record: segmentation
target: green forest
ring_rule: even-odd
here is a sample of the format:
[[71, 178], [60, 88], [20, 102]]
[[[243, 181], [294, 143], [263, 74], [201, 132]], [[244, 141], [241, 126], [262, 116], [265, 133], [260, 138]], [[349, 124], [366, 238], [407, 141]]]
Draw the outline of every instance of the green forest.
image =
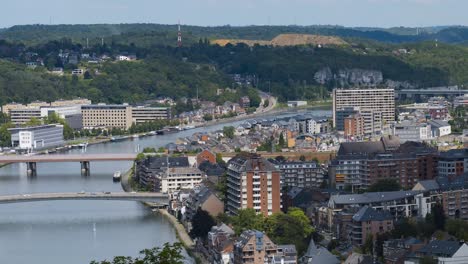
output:
[[[170, 25], [138, 24], [117, 25], [78, 25], [44, 26], [38, 25], [14, 27], [0, 31], [0, 65], [0, 104], [11, 102], [30, 102], [34, 100], [50, 101], [61, 98], [86, 97], [95, 102], [118, 103], [136, 103], [162, 96], [171, 97], [175, 99], [198, 96], [201, 100], [213, 100], [221, 103], [225, 100], [236, 100], [241, 94], [234, 96], [216, 96], [217, 89], [229, 87], [246, 91], [244, 84], [235, 83], [229, 75], [236, 74], [251, 78], [248, 86], [272, 93], [282, 101], [295, 99], [320, 100], [327, 98], [331, 89], [338, 86], [334, 80], [320, 85], [314, 78], [314, 73], [324, 68], [329, 68], [335, 76], [341, 69], [361, 69], [381, 71], [384, 79], [408, 83], [416, 87], [426, 87], [448, 85], [466, 86], [468, 82], [468, 47], [461, 45], [438, 43], [433, 41], [398, 43], [386, 43], [369, 37], [357, 35], [347, 39], [349, 45], [338, 47], [293, 46], [285, 47], [261, 46], [257, 45], [252, 47], [242, 44], [221, 46], [209, 44], [212, 37], [269, 38], [276, 34], [294, 32], [345, 35], [336, 32], [345, 30], [367, 34], [376, 30], [323, 27], [185, 27], [183, 47], [175, 46], [176, 33]], [[61, 51], [79, 54], [90, 54], [97, 57], [105, 55], [111, 58], [119, 54], [135, 54], [139, 60], [132, 62], [115, 62], [111, 60], [92, 65], [82, 61], [77, 65], [66, 64], [58, 57]], [[87, 68], [84, 78], [70, 75], [71, 70], [77, 67]], [[40, 58], [45, 64], [34, 69], [26, 67], [26, 62]], [[62, 76], [53, 75], [48, 72], [55, 67], [64, 67], [66, 75]], [[448, 30], [463, 32], [464, 28], [446, 28], [426, 34], [441, 34]], [[401, 37], [415, 37], [415, 35], [404, 34], [398, 35], [387, 30], [382, 33], [397, 35]], [[397, 49], [409, 50], [407, 54], [394, 54]], [[102, 44], [100, 36], [107, 36]], [[89, 38], [89, 46], [82, 42]]]

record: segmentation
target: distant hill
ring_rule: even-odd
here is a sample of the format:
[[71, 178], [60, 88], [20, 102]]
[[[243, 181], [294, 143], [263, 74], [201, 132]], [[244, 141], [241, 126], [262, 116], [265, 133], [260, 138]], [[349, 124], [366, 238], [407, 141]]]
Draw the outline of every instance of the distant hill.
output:
[[239, 43], [243, 43], [252, 46], [256, 44], [262, 45], [285, 46], [310, 45], [343, 45], [347, 44], [344, 40], [338, 37], [330, 36], [326, 36], [306, 34], [280, 34], [274, 38], [270, 41], [262, 40], [222, 39], [213, 40], [212, 43], [224, 46], [229, 43], [234, 45]]
[[[460, 43], [468, 41], [468, 27], [435, 27], [422, 29], [417, 36], [416, 28], [391, 28], [387, 29], [373, 28], [349, 28], [338, 26], [246, 26], [239, 27], [227, 26], [206, 27], [182, 25], [183, 43], [188, 45], [198, 42], [200, 38], [217, 39], [270, 40], [281, 34], [303, 34], [329, 36], [334, 36], [342, 38], [360, 38], [389, 43], [417, 42], [437, 39], [442, 42], [451, 43]], [[132, 44], [148, 47], [154, 45], [176, 45], [177, 25], [149, 24], [95, 24], [93, 25], [36, 25], [14, 26], [0, 31], [0, 39], [16, 42], [22, 42], [28, 45], [40, 44], [53, 40], [59, 40], [63, 38], [68, 38], [75, 42], [83, 44], [88, 40], [91, 45], [101, 43], [103, 37], [106, 43]]]

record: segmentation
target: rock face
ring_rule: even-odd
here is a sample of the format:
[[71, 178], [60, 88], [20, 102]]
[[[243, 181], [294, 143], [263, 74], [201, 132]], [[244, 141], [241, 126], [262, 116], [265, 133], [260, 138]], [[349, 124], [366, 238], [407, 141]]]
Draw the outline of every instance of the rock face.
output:
[[391, 88], [410, 88], [414, 87], [408, 82], [402, 82], [390, 80], [389, 79], [385, 80], [381, 71], [355, 68], [351, 69], [341, 69], [334, 74], [328, 66], [318, 71], [314, 74], [314, 78], [317, 83], [321, 84], [325, 84], [334, 81], [337, 86], [344, 87], [354, 86], [359, 87], [371, 87], [380, 86], [384, 85]]

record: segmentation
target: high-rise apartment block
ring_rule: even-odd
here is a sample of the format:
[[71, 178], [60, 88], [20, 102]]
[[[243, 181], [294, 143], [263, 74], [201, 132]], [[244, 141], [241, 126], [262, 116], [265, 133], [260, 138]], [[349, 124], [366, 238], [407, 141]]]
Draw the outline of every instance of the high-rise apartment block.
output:
[[[359, 112], [363, 115], [365, 119], [368, 119], [375, 123], [381, 118], [382, 126], [388, 125], [395, 120], [395, 93], [394, 89], [386, 88], [378, 88], [374, 89], [333, 89], [333, 125], [339, 130], [344, 131], [344, 119], [348, 116]], [[344, 111], [348, 111], [345, 113], [341, 113]]]
[[261, 213], [266, 216], [281, 211], [280, 175], [280, 171], [271, 163], [257, 154], [240, 154], [230, 160], [228, 164], [227, 181], [228, 188], [227, 195], [227, 210], [230, 214], [235, 215], [239, 209], [253, 208], [257, 213]]

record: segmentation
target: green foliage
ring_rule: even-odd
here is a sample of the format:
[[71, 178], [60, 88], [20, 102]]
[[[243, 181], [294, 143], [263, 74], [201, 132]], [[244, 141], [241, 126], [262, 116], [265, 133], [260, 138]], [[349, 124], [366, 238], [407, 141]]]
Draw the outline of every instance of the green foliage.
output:
[[462, 133], [464, 129], [468, 129], [468, 122], [465, 121], [465, 119], [468, 115], [468, 107], [466, 106], [459, 106], [456, 108], [450, 113], [454, 120], [450, 120], [449, 123], [451, 127], [452, 132], [457, 133]]
[[143, 153], [139, 153], [138, 155], [137, 153], [136, 161], [141, 161], [145, 159], [146, 157], [147, 156]]
[[436, 230], [445, 230], [446, 217], [444, 211], [443, 207], [439, 202], [432, 207], [431, 214], [426, 215], [426, 221], [432, 224]]
[[438, 262], [439, 261], [435, 259], [431, 256], [426, 256], [422, 257], [419, 261], [419, 264], [437, 264]]
[[205, 121], [209, 121], [213, 120], [213, 116], [210, 114], [205, 114], [203, 117], [203, 118]]
[[224, 126], [223, 129], [223, 135], [231, 139], [235, 138], [234, 137], [235, 128], [232, 126]]
[[190, 231], [189, 235], [193, 238], [200, 238], [205, 239], [212, 227], [216, 225], [216, 222], [211, 215], [207, 212], [199, 208], [195, 214], [192, 220], [192, 228]]
[[468, 239], [468, 223], [463, 220], [459, 219], [451, 219], [447, 220], [445, 228], [447, 232], [451, 235], [455, 236], [457, 239], [467, 241]]
[[284, 138], [283, 133], [281, 133], [279, 139], [279, 146], [284, 147], [286, 147], [286, 143]]
[[44, 120], [44, 124], [59, 124], [63, 125], [63, 131], [64, 139], [67, 140], [73, 139], [75, 135], [74, 132], [74, 131], [66, 122], [66, 121], [57, 114], [56, 113], [52, 113], [45, 117]]
[[155, 153], [157, 152], [155, 148], [150, 147], [146, 147], [143, 149], [143, 153]]
[[15, 127], [12, 123], [8, 122], [6, 123], [2, 123], [4, 124], [0, 125], [0, 147], [6, 147], [11, 146], [11, 134], [8, 130], [9, 128], [13, 128]]
[[370, 186], [367, 190], [369, 192], [382, 192], [393, 191], [397, 191], [401, 190], [401, 186], [400, 185], [396, 180], [392, 179], [382, 179], [378, 181]]
[[23, 124], [24, 127], [30, 127], [42, 125], [42, 120], [34, 117], [32, 117], [29, 121]]
[[170, 244], [166, 242], [162, 248], [156, 247], [152, 249], [145, 249], [139, 253], [143, 256], [136, 258], [119, 256], [114, 258], [113, 261], [104, 261], [98, 262], [96, 261], [92, 261], [91, 264], [183, 264], [184, 258], [182, 254], [182, 244], [178, 243]]
[[263, 230], [263, 226], [264, 218], [262, 214], [256, 214], [255, 210], [251, 208], [246, 208], [248, 209], [240, 209], [238, 212], [237, 216], [233, 216], [232, 222], [234, 226], [234, 230], [237, 235], [241, 234], [243, 231], [251, 229], [259, 230]]

